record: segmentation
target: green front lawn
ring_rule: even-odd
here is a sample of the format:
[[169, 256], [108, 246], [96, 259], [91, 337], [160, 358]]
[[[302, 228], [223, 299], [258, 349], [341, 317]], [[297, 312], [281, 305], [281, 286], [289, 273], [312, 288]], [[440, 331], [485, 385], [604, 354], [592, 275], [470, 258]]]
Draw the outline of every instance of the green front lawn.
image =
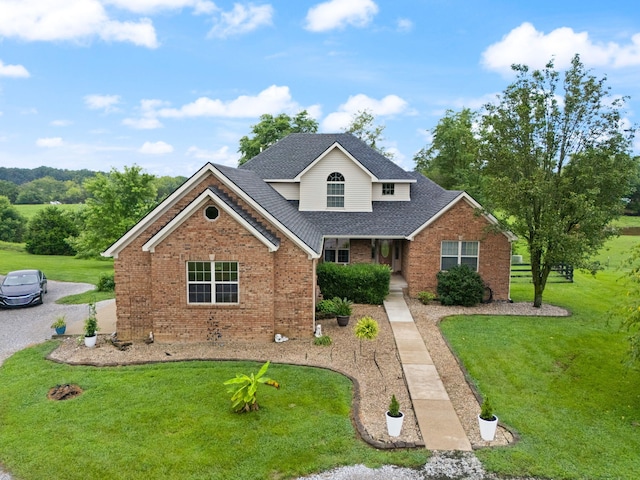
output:
[[[349, 416], [353, 386], [345, 376], [322, 369], [272, 364], [266, 374], [281, 383], [281, 389], [264, 386], [258, 391], [259, 412], [236, 414], [231, 411], [230, 397], [222, 383], [238, 373], [256, 373], [261, 364], [249, 362], [182, 362], [123, 367], [75, 367], [48, 362], [43, 358], [56, 344], [49, 342], [22, 351], [9, 358], [0, 369], [0, 461], [18, 478], [31, 480], [56, 478], [73, 479], [236, 479], [281, 479], [300, 476], [342, 465], [363, 463], [373, 466], [390, 463], [416, 467], [427, 462], [426, 450], [380, 451], [368, 446], [357, 438]], [[55, 401], [47, 399], [47, 391], [56, 384], [78, 383], [85, 391], [82, 395], [71, 400]]]
[[[622, 273], [611, 268], [594, 277], [576, 271], [574, 284], [550, 284], [545, 292], [544, 302], [566, 307], [574, 314], [567, 318], [521, 317], [492, 316], [453, 317], [442, 322], [441, 327], [446, 337], [461, 359], [483, 395], [489, 396], [501, 421], [515, 430], [521, 440], [511, 447], [481, 450], [477, 452], [487, 469], [505, 475], [529, 475], [547, 478], [578, 479], [640, 479], [640, 369], [631, 370], [624, 365], [628, 345], [625, 333], [618, 330], [616, 321], [610, 319], [609, 313], [619, 302], [626, 290], [619, 280]], [[624, 257], [620, 250], [638, 242], [638, 237], [621, 237], [610, 242], [610, 255], [617, 259]], [[532, 285], [513, 285], [512, 298], [516, 301], [532, 301]]]

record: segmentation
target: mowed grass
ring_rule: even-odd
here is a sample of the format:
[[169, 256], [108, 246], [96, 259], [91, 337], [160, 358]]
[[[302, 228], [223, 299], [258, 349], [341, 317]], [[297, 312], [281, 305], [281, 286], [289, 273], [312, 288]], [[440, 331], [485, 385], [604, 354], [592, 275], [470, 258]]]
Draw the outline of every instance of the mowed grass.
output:
[[0, 242], [0, 274], [5, 274], [12, 270], [29, 269], [39, 269], [45, 272], [48, 279], [63, 281], [96, 284], [101, 274], [113, 274], [113, 260], [108, 258], [102, 259], [80, 259], [70, 256], [48, 255], [33, 255], [26, 252], [23, 244]]
[[[572, 312], [572, 316], [559, 318], [488, 316], [453, 317], [442, 322], [440, 327], [483, 395], [490, 397], [500, 419], [517, 433], [521, 440], [511, 447], [479, 450], [477, 454], [488, 470], [504, 475], [532, 476], [563, 479], [640, 479], [640, 369], [629, 369], [626, 364], [628, 348], [627, 334], [618, 328], [619, 322], [611, 315], [628, 291], [620, 279], [624, 272], [611, 267], [594, 277], [577, 271], [574, 284], [549, 284], [544, 295], [544, 302], [565, 307]], [[602, 253], [617, 262], [625, 256], [623, 252], [640, 241], [637, 237], [619, 237], [609, 242], [609, 251]], [[516, 301], [532, 301], [533, 293], [531, 284], [519, 284], [512, 287], [512, 298]]]
[[[323, 369], [272, 364], [267, 375], [280, 382], [282, 389], [263, 386], [258, 391], [259, 411], [248, 414], [233, 413], [224, 381], [240, 373], [256, 373], [261, 364], [250, 362], [220, 362], [196, 361], [121, 367], [93, 367], [61, 365], [42, 358], [56, 345], [49, 342], [22, 351], [9, 358], [0, 369], [0, 462], [18, 478], [31, 480], [48, 479], [197, 479], [286, 479], [328, 469], [341, 465], [363, 463], [373, 466], [391, 463], [418, 467], [426, 462], [429, 453], [424, 450], [378, 451], [358, 439], [350, 420], [352, 385], [346, 377]], [[56, 384], [78, 384], [85, 392], [72, 400], [56, 401], [47, 399], [47, 391]]]
[[75, 212], [79, 210], [84, 207], [84, 204], [60, 204], [56, 205], [46, 204], [19, 204], [14, 206], [20, 214], [28, 220], [32, 218], [41, 210], [45, 208], [50, 206], [54, 206], [64, 211]]

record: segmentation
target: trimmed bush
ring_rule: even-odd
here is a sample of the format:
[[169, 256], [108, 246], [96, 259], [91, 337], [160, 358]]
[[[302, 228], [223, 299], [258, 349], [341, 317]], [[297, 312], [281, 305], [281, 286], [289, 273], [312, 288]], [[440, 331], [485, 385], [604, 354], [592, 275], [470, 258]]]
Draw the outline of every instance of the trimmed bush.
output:
[[28, 253], [41, 255], [65, 255], [70, 256], [75, 255], [76, 251], [65, 239], [77, 236], [79, 232], [71, 214], [55, 206], [49, 206], [39, 211], [29, 222], [27, 232], [25, 237], [26, 245], [26, 250]]
[[98, 281], [97, 287], [97, 291], [104, 292], [114, 291], [115, 287], [114, 273], [109, 274], [101, 274]]
[[317, 266], [318, 283], [324, 298], [346, 297], [359, 304], [382, 304], [384, 299], [389, 294], [389, 285], [391, 272], [388, 266], [375, 264], [362, 264], [340, 265], [325, 261]]
[[438, 298], [443, 305], [452, 306], [450, 305], [473, 306], [482, 301], [484, 289], [484, 284], [482, 279], [477, 272], [466, 265], [458, 265], [451, 268], [447, 271], [442, 271], [437, 274], [437, 278], [438, 282], [437, 289]]

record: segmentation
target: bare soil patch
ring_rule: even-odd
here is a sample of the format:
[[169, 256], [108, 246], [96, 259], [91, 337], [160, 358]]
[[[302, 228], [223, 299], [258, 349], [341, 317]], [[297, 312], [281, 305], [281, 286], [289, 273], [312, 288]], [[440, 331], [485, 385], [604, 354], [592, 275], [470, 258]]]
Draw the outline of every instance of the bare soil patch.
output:
[[66, 384], [62, 385], [58, 385], [50, 389], [48, 393], [47, 397], [52, 400], [66, 400], [77, 397], [83, 393], [83, 391], [80, 386], [73, 384]]

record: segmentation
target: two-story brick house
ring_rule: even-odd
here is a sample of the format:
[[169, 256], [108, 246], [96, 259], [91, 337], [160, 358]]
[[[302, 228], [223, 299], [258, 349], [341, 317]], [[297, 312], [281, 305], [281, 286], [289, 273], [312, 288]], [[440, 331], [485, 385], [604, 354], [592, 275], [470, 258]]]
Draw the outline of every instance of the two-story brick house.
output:
[[103, 254], [115, 257], [117, 328], [120, 339], [141, 339], [152, 331], [157, 341], [206, 341], [221, 338], [271, 340], [276, 332], [294, 338], [313, 333], [316, 290], [316, 264], [321, 261], [344, 263], [372, 262], [386, 264], [406, 279], [410, 296], [424, 290], [436, 291], [436, 272], [462, 262], [475, 268], [491, 288], [495, 300], [508, 300], [512, 234], [495, 231], [495, 219], [481, 212], [481, 208], [466, 192], [445, 190], [417, 172], [407, 172], [350, 134], [291, 134], [238, 168], [206, 164]]

